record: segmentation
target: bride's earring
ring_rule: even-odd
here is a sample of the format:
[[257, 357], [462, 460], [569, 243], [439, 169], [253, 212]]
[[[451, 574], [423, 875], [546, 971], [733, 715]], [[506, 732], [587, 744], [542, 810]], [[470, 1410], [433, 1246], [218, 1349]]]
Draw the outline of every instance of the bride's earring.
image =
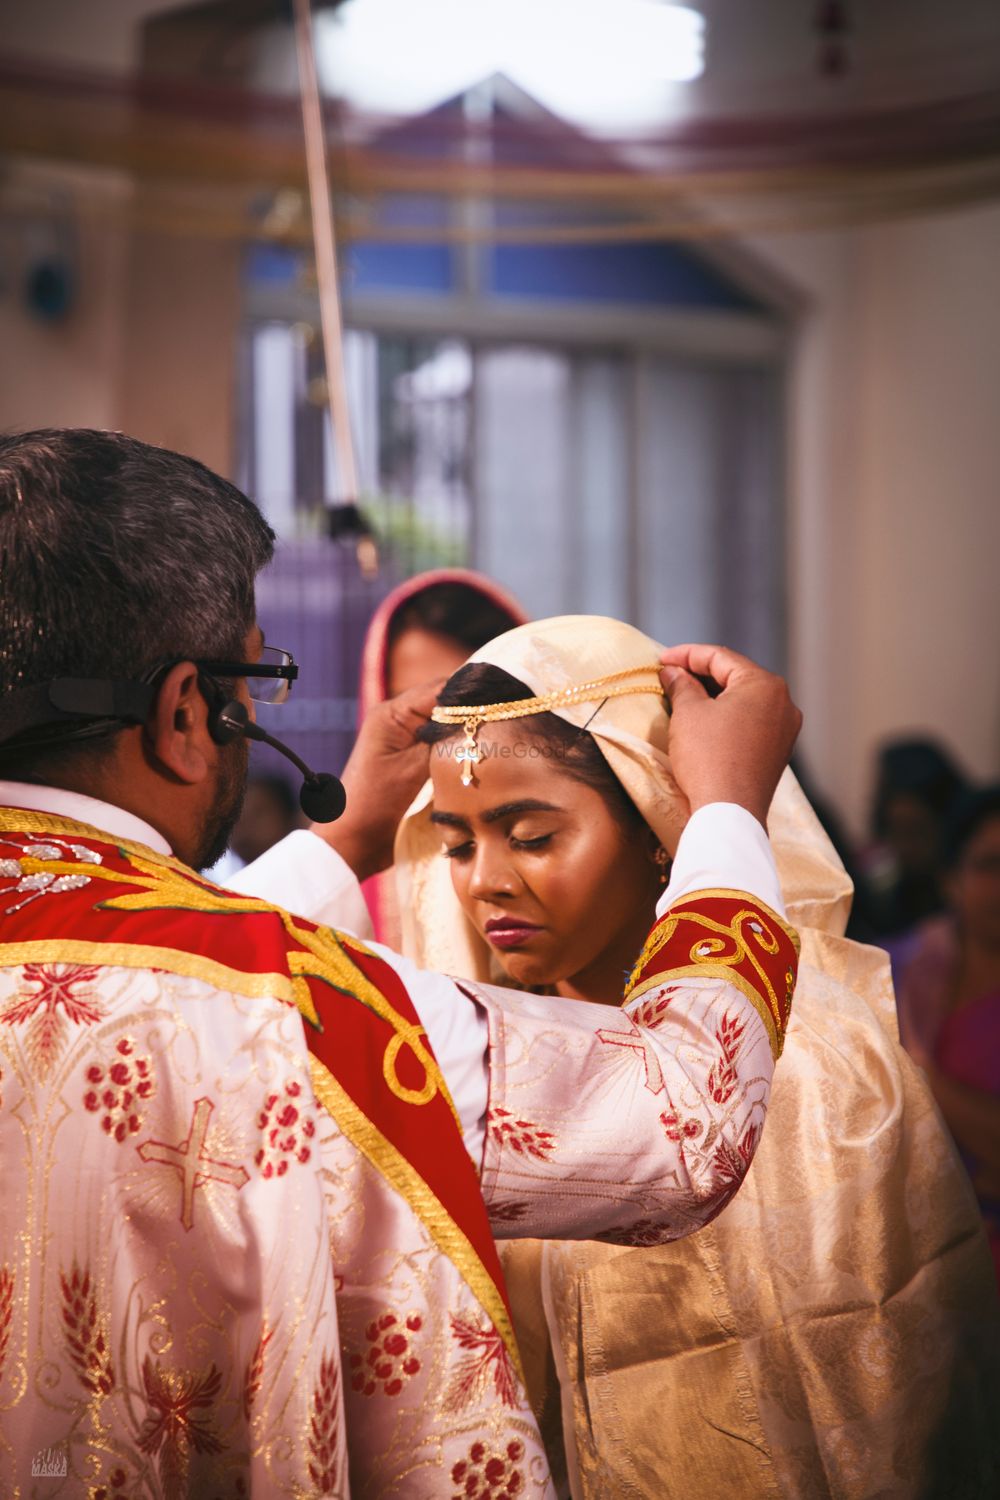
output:
[[670, 855], [662, 845], [658, 845], [653, 854], [653, 860], [658, 869], [660, 884], [665, 886], [668, 882], [669, 868], [671, 861]]

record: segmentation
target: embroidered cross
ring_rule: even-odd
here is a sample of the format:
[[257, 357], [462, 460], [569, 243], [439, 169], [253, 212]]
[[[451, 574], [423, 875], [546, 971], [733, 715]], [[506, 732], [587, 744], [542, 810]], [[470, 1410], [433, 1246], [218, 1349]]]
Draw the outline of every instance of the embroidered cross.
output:
[[605, 1044], [631, 1049], [641, 1055], [645, 1066], [645, 1077], [644, 1084], [647, 1090], [655, 1095], [664, 1090], [664, 1080], [659, 1060], [655, 1051], [646, 1037], [636, 1032], [628, 1032], [606, 1029], [602, 1029], [597, 1032], [598, 1038]]
[[195, 1190], [210, 1180], [224, 1182], [239, 1191], [250, 1178], [244, 1167], [203, 1155], [210, 1117], [214, 1107], [209, 1099], [202, 1097], [195, 1104], [189, 1136], [176, 1147], [153, 1140], [145, 1141], [136, 1149], [144, 1163], [155, 1163], [173, 1167], [180, 1175], [182, 1186], [182, 1202], [180, 1218], [186, 1231], [193, 1227], [194, 1198]]

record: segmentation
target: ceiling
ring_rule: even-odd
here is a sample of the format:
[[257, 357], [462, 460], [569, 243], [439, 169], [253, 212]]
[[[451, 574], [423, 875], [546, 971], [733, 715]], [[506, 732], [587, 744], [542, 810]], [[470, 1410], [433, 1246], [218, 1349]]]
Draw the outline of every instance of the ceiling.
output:
[[[756, 228], [793, 228], [864, 222], [1000, 197], [1000, 0], [690, 0], [705, 16], [705, 69], [692, 82], [664, 84], [638, 128], [591, 119], [586, 98], [575, 116], [537, 74], [519, 79], [517, 48], [504, 70], [517, 91], [546, 107], [495, 123], [455, 109], [436, 136], [399, 156], [393, 123], [480, 85], [489, 59], [473, 52], [438, 83], [432, 80], [419, 29], [375, 35], [375, 75], [345, 64], [351, 17], [376, 14], [395, 0], [347, 0], [340, 6], [313, 1], [334, 97], [346, 97], [349, 109], [329, 111], [330, 159], [349, 234], [420, 240], [421, 226], [385, 225], [378, 212], [393, 193], [471, 195], [574, 205], [575, 222], [543, 227], [549, 240], [592, 234], [580, 205], [585, 199], [620, 238], [703, 236]], [[203, 232], [245, 237], [262, 198], [296, 206], [272, 232], [308, 238], [296, 67], [286, 0], [205, 0], [168, 7], [157, 0], [35, 0], [28, 6], [0, 0], [0, 154], [8, 160], [112, 168], [157, 189], [158, 201], [145, 194], [141, 212]], [[434, 5], [495, 6], [513, 21], [521, 0], [408, 0], [409, 14], [427, 16], [430, 55], [442, 42], [431, 21]], [[817, 25], [818, 14], [840, 15], [846, 24], [831, 40]], [[511, 239], [544, 237], [531, 225], [509, 225], [502, 232]], [[570, 0], [530, 0], [552, 16]], [[612, 21], [625, 13], [625, 0], [605, 0]], [[841, 67], [831, 70], [823, 46], [833, 40]], [[456, 237], [476, 238], [468, 224], [454, 228]], [[576, 0], [592, 12], [601, 0]], [[668, 0], [626, 0], [655, 7]]]
[[[643, 128], [694, 116], [841, 111], [938, 100], [1000, 86], [1000, 3], [996, 0], [843, 0], [839, 7], [848, 23], [840, 44], [846, 71], [831, 77], [820, 68], [822, 41], [817, 29], [817, 13], [829, 10], [829, 0], [688, 0], [706, 19], [705, 72], [692, 83], [665, 84]], [[29, 6], [3, 0], [2, 52], [54, 65], [121, 75], [135, 68], [145, 50], [147, 65], [155, 60], [143, 44], [143, 25], [154, 18], [184, 20], [208, 36], [215, 20], [217, 36], [203, 58], [205, 73], [246, 79], [249, 66], [258, 85], [293, 88], [295, 75], [288, 26], [275, 18], [288, 8], [278, 0], [212, 0], [206, 4], [168, 7], [158, 0], [35, 0]], [[385, 41], [385, 71], [411, 83], [422, 65], [411, 48], [396, 58], [390, 35]], [[352, 25], [350, 17], [383, 0], [348, 0], [335, 17], [328, 8], [320, 17], [319, 30], [335, 31]], [[367, 104], [357, 79], [337, 80], [363, 109]], [[384, 88], [373, 104], [379, 111], [387, 108]], [[537, 85], [514, 76], [514, 81], [538, 94]], [[475, 83], [483, 70], [473, 65], [467, 84]], [[616, 16], [616, 0], [607, 0], [610, 19]], [[426, 96], [416, 107], [425, 108], [436, 100]], [[440, 96], [456, 91], [449, 83]], [[547, 0], [533, 0], [540, 11]], [[409, 0], [411, 10], [423, 0]]]

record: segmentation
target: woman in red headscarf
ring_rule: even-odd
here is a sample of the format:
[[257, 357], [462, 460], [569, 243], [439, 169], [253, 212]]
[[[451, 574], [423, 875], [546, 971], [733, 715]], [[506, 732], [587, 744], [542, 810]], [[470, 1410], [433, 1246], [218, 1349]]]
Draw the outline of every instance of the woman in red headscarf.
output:
[[[360, 719], [364, 718], [373, 706], [410, 688], [451, 675], [477, 648], [529, 618], [508, 591], [484, 575], [464, 569], [444, 568], [420, 573], [393, 590], [378, 607], [368, 628], [362, 659], [360, 690]], [[392, 871], [366, 881], [363, 888], [377, 938], [394, 948], [399, 948], [400, 926]]]

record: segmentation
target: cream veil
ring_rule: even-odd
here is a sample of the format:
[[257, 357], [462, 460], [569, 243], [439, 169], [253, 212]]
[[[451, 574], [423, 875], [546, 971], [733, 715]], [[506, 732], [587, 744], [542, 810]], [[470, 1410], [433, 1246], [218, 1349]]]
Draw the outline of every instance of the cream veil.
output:
[[[402, 909], [404, 951], [427, 967], [482, 980], [499, 977], [487, 948], [466, 921], [453, 892], [447, 862], [440, 857], [441, 837], [430, 821], [432, 790], [429, 781], [412, 805], [400, 829], [396, 847], [396, 879]], [[469, 658], [502, 668], [539, 695], [634, 667], [656, 664], [663, 648], [630, 625], [598, 616], [565, 616], [519, 626], [494, 639]], [[559, 716], [580, 728], [586, 725], [613, 770], [664, 847], [672, 852], [688, 816], [688, 807], [673, 778], [667, 754], [669, 722], [662, 699], [647, 693], [607, 699], [603, 706], [588, 702], [558, 710]], [[840, 861], [790, 772], [782, 780], [768, 821], [791, 923], [842, 934], [853, 889]], [[882, 1011], [895, 1036], [891, 1003]], [[480, 774], [488, 777], [488, 761]]]
[[[746, 1183], [718, 1220], [687, 1240], [650, 1248], [523, 1241], [504, 1259], [524, 1347], [551, 1340], [575, 1496], [724, 1497], [916, 1497], [927, 1493], [986, 1494], [996, 1479], [996, 1296], [991, 1265], [973, 1195], [920, 1074], [899, 1047], [886, 955], [843, 938], [852, 885], [791, 773], [785, 774], [771, 808], [769, 827], [790, 920], [800, 931], [803, 960], [784, 1052], [777, 1068], [767, 1126]], [[423, 964], [464, 978], [495, 979], [486, 950], [459, 909], [430, 816], [430, 784], [414, 802], [398, 834], [396, 863], [406, 952]], [[520, 626], [495, 639], [470, 659], [501, 667], [539, 694], [658, 660], [660, 647], [632, 627], [600, 617], [570, 616]], [[668, 766], [669, 722], [661, 699], [639, 694], [560, 709], [560, 717], [588, 730], [660, 841], [673, 850], [688, 812]], [[537, 1406], [552, 1408], [542, 1359], [533, 1373]]]

